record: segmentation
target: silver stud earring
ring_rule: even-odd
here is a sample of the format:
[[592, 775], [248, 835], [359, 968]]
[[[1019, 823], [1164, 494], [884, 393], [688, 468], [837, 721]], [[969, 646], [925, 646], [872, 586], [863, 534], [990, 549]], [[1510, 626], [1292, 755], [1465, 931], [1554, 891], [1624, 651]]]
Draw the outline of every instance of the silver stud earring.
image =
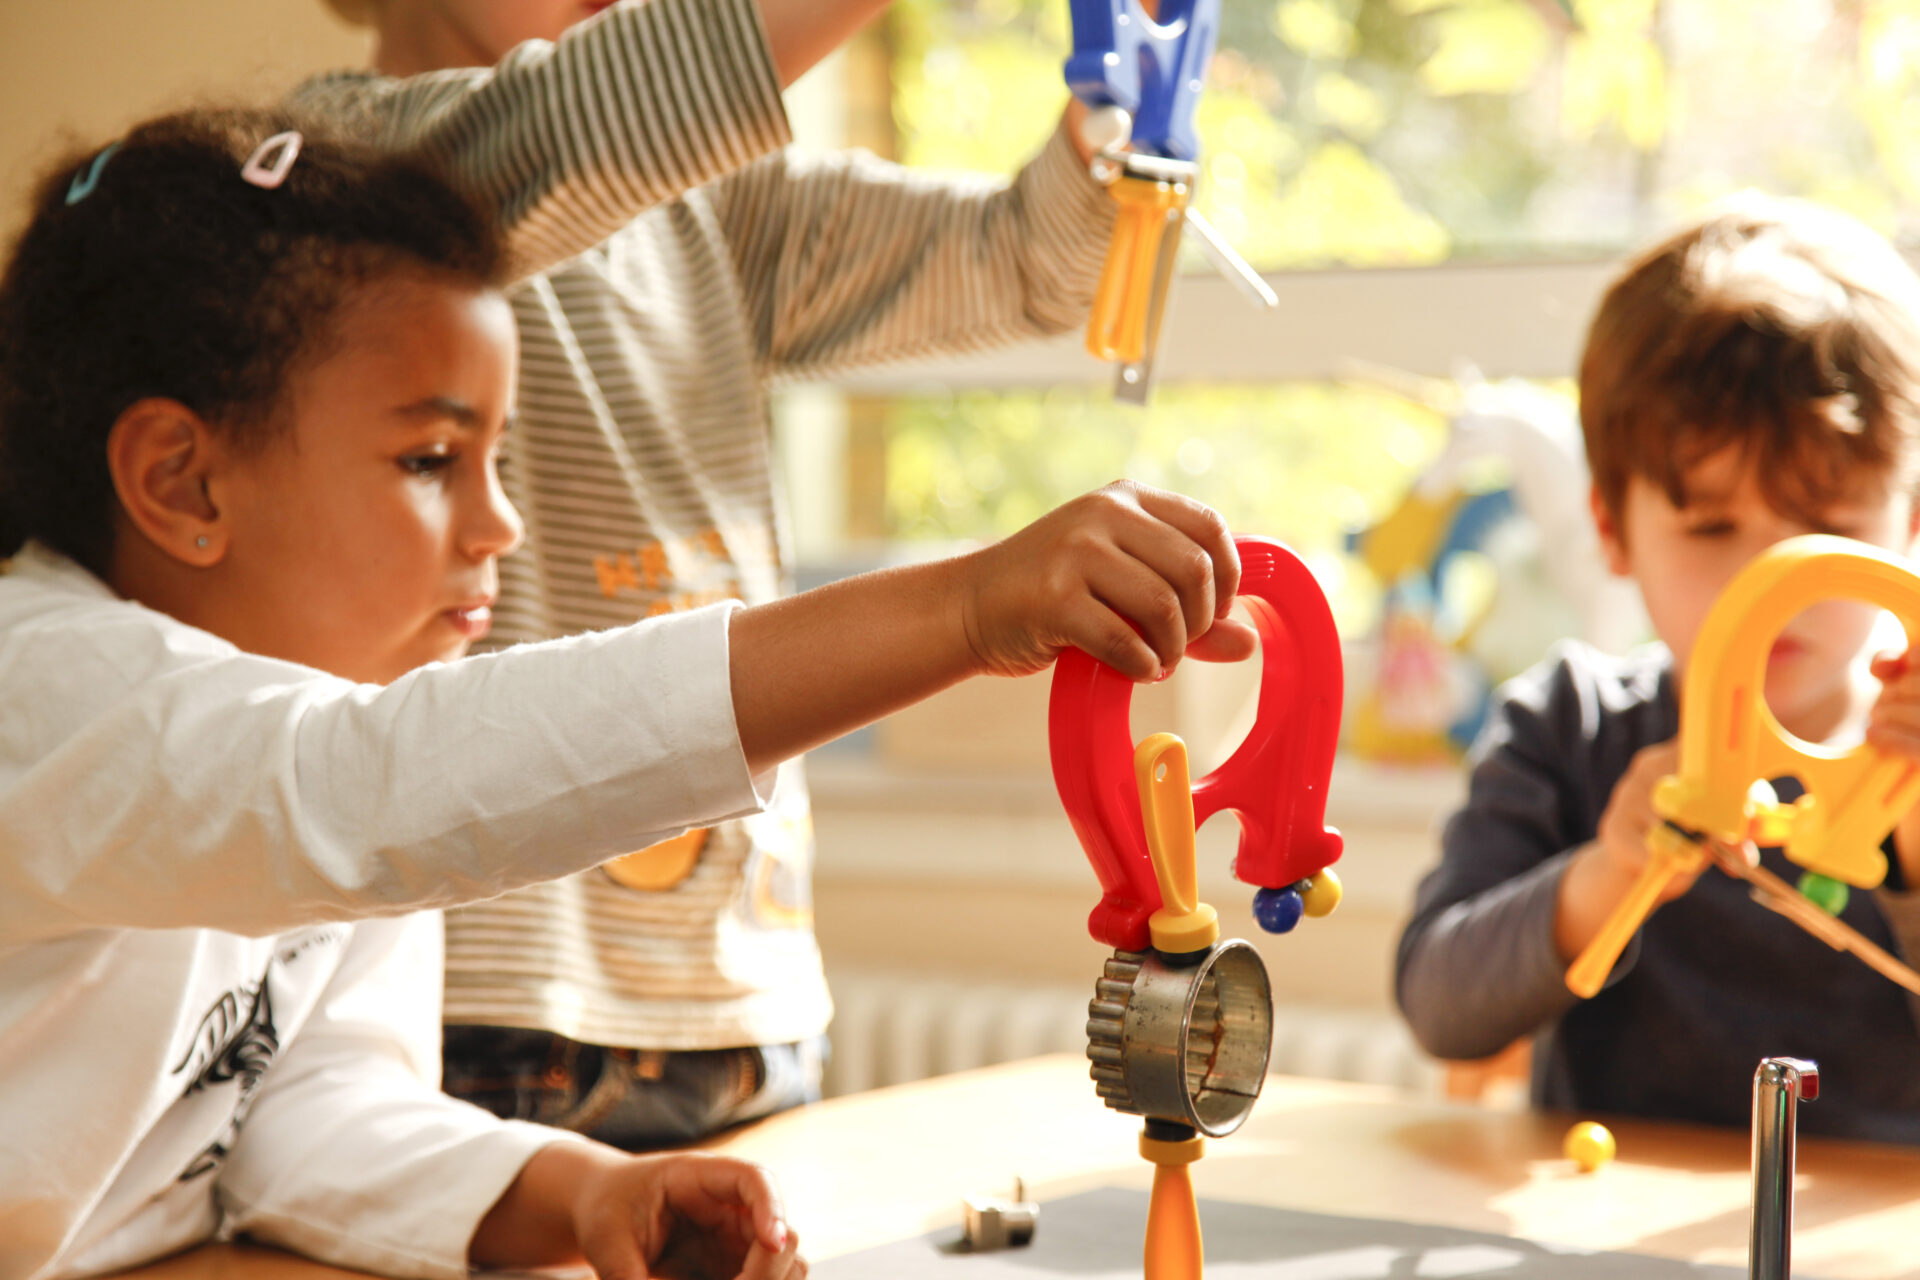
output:
[[209, 537], [202, 535], [196, 538], [195, 543], [196, 547], [203, 549], [209, 545]]

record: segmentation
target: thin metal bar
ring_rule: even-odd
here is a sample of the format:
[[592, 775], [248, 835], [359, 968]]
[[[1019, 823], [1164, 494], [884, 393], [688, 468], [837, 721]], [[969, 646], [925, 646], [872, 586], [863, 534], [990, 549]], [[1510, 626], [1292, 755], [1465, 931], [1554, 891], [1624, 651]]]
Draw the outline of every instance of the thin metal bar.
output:
[[1920, 994], [1920, 973], [1846, 924], [1806, 899], [1794, 886], [1743, 856], [1740, 851], [1720, 841], [1709, 839], [1702, 844], [1713, 861], [1723, 872], [1749, 882], [1756, 901], [1790, 920], [1835, 949], [1851, 953], [1885, 977], [1916, 994]]
[[1243, 295], [1257, 307], [1268, 309], [1278, 307], [1278, 297], [1270, 286], [1232, 247], [1209, 221], [1194, 208], [1185, 210], [1185, 220], [1198, 237], [1197, 242], [1220, 273], [1237, 287]]
[[1788, 1280], [1790, 1268], [1796, 1140], [1797, 1104], [1803, 1098], [1810, 1101], [1819, 1097], [1818, 1067], [1811, 1061], [1777, 1056], [1761, 1061], [1754, 1078], [1752, 1146], [1753, 1208], [1749, 1257], [1749, 1280]]

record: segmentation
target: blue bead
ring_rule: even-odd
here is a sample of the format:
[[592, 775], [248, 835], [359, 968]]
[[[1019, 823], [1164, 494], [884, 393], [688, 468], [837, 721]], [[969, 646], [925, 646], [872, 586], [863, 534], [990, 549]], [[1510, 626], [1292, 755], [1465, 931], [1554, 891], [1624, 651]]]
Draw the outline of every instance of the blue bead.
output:
[[1303, 896], [1295, 889], [1290, 887], [1282, 889], [1260, 888], [1254, 896], [1254, 915], [1261, 928], [1270, 933], [1281, 934], [1290, 932], [1299, 922], [1304, 912]]

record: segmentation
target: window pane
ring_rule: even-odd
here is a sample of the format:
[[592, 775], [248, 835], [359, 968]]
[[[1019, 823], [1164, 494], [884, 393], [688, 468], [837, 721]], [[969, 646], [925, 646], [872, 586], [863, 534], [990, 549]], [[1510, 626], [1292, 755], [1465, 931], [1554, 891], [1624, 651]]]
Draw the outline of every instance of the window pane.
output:
[[1445, 425], [1436, 412], [1393, 393], [1336, 384], [1294, 384], [1251, 388], [1161, 388], [1147, 410], [1114, 403], [1105, 388], [1003, 393], [987, 391], [901, 397], [887, 404], [886, 493], [893, 536], [907, 541], [992, 538], [1010, 534], [1065, 500], [1122, 476], [1185, 492], [1221, 511], [1234, 529], [1280, 538], [1308, 558], [1334, 595], [1341, 623], [1364, 628], [1376, 603], [1376, 590], [1344, 553], [1345, 533], [1385, 513], [1439, 448]]
[[[1199, 120], [1205, 170], [1198, 203], [1248, 258], [1265, 270], [1299, 265], [1425, 263], [1451, 258], [1591, 255], [1627, 249], [1707, 200], [1747, 186], [1835, 203], [1891, 234], [1904, 230], [1920, 175], [1920, 0], [1267, 0], [1223, 5], [1221, 43]], [[1061, 0], [902, 0], [893, 11], [895, 119], [909, 163], [998, 170], [1039, 144], [1065, 99], [1059, 69], [1070, 40]]]

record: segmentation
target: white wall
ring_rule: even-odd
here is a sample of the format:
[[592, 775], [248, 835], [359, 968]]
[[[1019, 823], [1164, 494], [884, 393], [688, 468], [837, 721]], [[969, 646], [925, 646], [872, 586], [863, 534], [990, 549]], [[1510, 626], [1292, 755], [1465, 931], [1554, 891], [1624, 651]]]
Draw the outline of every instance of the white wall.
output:
[[10, 237], [18, 228], [26, 195], [39, 172], [71, 146], [101, 143], [140, 118], [199, 101], [271, 100], [313, 71], [363, 64], [369, 53], [367, 36], [341, 23], [320, 0], [0, 0], [0, 237]]

